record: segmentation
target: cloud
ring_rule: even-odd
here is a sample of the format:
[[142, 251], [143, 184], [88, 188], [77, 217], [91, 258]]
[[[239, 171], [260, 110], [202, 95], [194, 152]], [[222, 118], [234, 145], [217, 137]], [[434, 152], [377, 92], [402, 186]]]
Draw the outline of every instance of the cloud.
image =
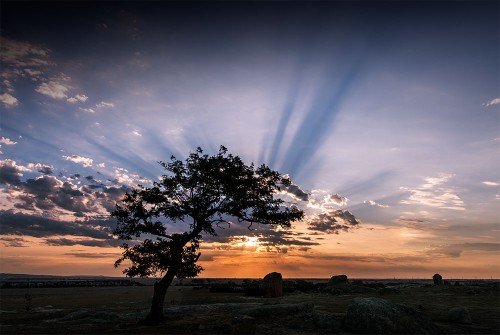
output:
[[102, 101], [100, 103], [96, 104], [96, 108], [114, 108], [114, 104], [112, 103], [110, 103]]
[[26, 243], [27, 241], [20, 237], [15, 237], [3, 236], [1, 237], [0, 238], [0, 243], [1, 241], [3, 245], [7, 247], [27, 247]]
[[67, 92], [72, 88], [65, 83], [66, 80], [54, 79], [40, 84], [35, 90], [37, 92], [41, 94], [45, 95], [54, 99], [62, 99], [67, 98]]
[[9, 160], [0, 161], [0, 184], [15, 185], [20, 185], [21, 183], [20, 177], [22, 176], [21, 171], [25, 170], [23, 166], [18, 166], [15, 161]]
[[305, 246], [320, 245], [317, 242], [311, 241], [309, 237], [300, 237], [295, 233], [290, 231], [280, 230], [278, 231], [271, 231], [261, 234], [257, 236], [257, 241], [261, 243], [265, 246], [279, 246], [283, 245], [292, 246]]
[[134, 130], [133, 132], [132, 130], [132, 135], [139, 137], [142, 137], [142, 135], [138, 130]]
[[95, 113], [95, 110], [91, 108], [85, 108], [79, 107], [79, 110], [90, 113]]
[[292, 183], [292, 184], [286, 187], [282, 192], [283, 193], [288, 195], [297, 200], [302, 201], [308, 201], [309, 197], [310, 196], [299, 187], [299, 186]]
[[495, 105], [500, 104], [500, 97], [498, 98], [496, 98], [486, 102], [486, 103], [483, 104], [483, 106], [487, 107]]
[[78, 164], [82, 164], [85, 167], [92, 167], [93, 161], [93, 159], [77, 155], [73, 155], [69, 156], [63, 156], [64, 159], [67, 160], [71, 161]]
[[48, 175], [53, 173], [53, 167], [39, 163], [29, 163], [28, 166], [28, 168], [32, 169], [36, 169], [38, 173], [39, 172], [43, 174]]
[[[41, 164], [30, 163], [28, 169], [11, 160], [0, 161], [0, 184], [7, 185], [6, 195], [8, 200], [12, 203], [14, 208], [33, 213], [39, 215], [41, 211], [53, 210], [53, 213], [63, 214], [71, 211], [75, 217], [94, 217], [98, 215], [106, 215], [114, 209], [116, 204], [130, 188], [124, 185], [120, 186], [109, 186], [102, 184], [94, 185], [97, 181], [93, 178], [87, 178], [82, 181], [78, 181], [79, 186], [72, 184], [70, 178], [66, 181], [60, 180], [53, 176], [49, 176], [52, 172], [52, 168]], [[44, 175], [22, 181], [22, 170], [31, 172], [35, 168]]]
[[407, 200], [401, 200], [400, 203], [405, 204], [418, 204], [433, 207], [444, 209], [461, 210], [465, 210], [464, 203], [458, 195], [453, 192], [455, 192], [452, 188], [440, 186], [450, 181], [449, 180], [454, 176], [450, 174], [445, 174], [438, 177], [429, 177], [425, 178], [425, 183], [415, 188], [400, 187], [400, 189], [407, 191], [411, 193]]
[[112, 230], [114, 226], [114, 222], [110, 220], [94, 220], [79, 222], [60, 221], [39, 216], [20, 213], [15, 213], [10, 210], [6, 211], [0, 211], [0, 230], [3, 234], [7, 235], [30, 236], [39, 238], [44, 237], [52, 237], [55, 235], [63, 235], [82, 236], [97, 239], [112, 239]]
[[73, 97], [68, 98], [67, 101], [70, 103], [84, 102], [87, 101], [88, 98], [89, 97], [83, 94], [82, 95], [78, 94]]
[[488, 181], [483, 181], [482, 184], [489, 186], [499, 186], [500, 184], [496, 182]]
[[326, 205], [334, 203], [333, 204], [340, 206], [345, 206], [348, 200], [348, 199], [337, 194], [333, 194], [335, 195], [328, 194], [323, 200]]
[[384, 205], [371, 200], [367, 200], [369, 201], [364, 201], [364, 203], [370, 205], [370, 206], [374, 206], [382, 208], [387, 208], [391, 207], [388, 205]]
[[10, 107], [19, 105], [18, 104], [18, 99], [8, 93], [4, 93], [0, 95], [0, 102], [2, 102], [5, 106]]
[[73, 239], [57, 237], [52, 238], [46, 238], [45, 243], [51, 246], [73, 246], [77, 245], [93, 247], [114, 247], [121, 246], [124, 242], [121, 240], [108, 238], [106, 239], [92, 239], [84, 238], [86, 239], [79, 238], [81, 239]]
[[338, 194], [331, 194], [324, 190], [316, 189], [311, 192], [309, 198], [309, 202], [306, 206], [315, 209], [319, 209], [323, 211], [329, 211], [336, 206], [345, 206], [349, 200], [345, 197], [341, 196]]
[[430, 254], [439, 254], [452, 257], [460, 257], [464, 251], [477, 251], [500, 252], [500, 243], [464, 243], [460, 244], [448, 244], [433, 246], [429, 251]]
[[358, 225], [359, 223], [353, 214], [346, 210], [336, 210], [328, 212], [319, 214], [309, 217], [308, 222], [308, 229], [311, 230], [329, 234], [337, 234], [341, 231], [347, 231]]
[[51, 50], [47, 48], [34, 45], [28, 42], [15, 40], [0, 35], [0, 57], [4, 63], [12, 67], [19, 68], [27, 68], [38, 67], [44, 65], [49, 65], [50, 61], [49, 57]]
[[95, 253], [89, 253], [79, 252], [76, 252], [72, 253], [65, 253], [64, 255], [72, 256], [82, 258], [112, 258], [110, 257], [116, 258], [120, 257], [120, 254], [118, 253], [101, 253], [103, 252]]
[[9, 139], [10, 138], [1, 137], [0, 142], [0, 144], [9, 145], [14, 145], [18, 143]]

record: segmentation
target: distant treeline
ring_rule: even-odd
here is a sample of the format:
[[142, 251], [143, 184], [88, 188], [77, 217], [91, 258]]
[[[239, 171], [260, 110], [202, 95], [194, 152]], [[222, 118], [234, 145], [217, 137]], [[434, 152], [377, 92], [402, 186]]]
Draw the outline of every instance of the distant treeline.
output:
[[145, 285], [136, 281], [124, 279], [125, 280], [103, 280], [41, 280], [33, 281], [29, 280], [19, 281], [5, 281], [0, 284], [0, 288], [4, 289], [9, 288], [48, 288], [71, 287], [83, 287], [114, 286], [143, 286]]

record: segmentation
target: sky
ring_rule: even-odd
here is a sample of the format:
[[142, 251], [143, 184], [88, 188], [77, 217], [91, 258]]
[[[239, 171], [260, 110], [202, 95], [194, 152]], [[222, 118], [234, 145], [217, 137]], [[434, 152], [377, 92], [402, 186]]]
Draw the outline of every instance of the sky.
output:
[[40, 274], [121, 276], [123, 267], [113, 268], [122, 242], [111, 234], [115, 223], [109, 214], [124, 193], [139, 184], [148, 185], [165, 173], [157, 161], [168, 161], [172, 154], [181, 160], [198, 147], [213, 155], [222, 144], [247, 163], [266, 164], [291, 178], [294, 184], [286, 196], [306, 212], [306, 218], [287, 231], [262, 226], [250, 232], [245, 224], [219, 230], [217, 237], [204, 237], [201, 246], [202, 277], [261, 277], [275, 270], [290, 278], [325, 278], [343, 273], [353, 278], [430, 278], [437, 272], [445, 278], [500, 278], [500, 174], [499, 5], [496, 1], [422, 2], [186, 2], [1, 2], [0, 73], [0, 272]]

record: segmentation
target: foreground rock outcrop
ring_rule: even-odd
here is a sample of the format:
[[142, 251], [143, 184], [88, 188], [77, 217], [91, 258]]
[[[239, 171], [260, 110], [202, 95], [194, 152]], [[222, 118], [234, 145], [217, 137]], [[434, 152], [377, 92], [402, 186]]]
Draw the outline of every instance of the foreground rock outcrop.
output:
[[382, 299], [376, 298], [354, 298], [348, 309], [345, 321], [345, 328], [349, 331], [358, 334], [437, 334], [437, 328], [431, 320], [422, 312], [407, 306], [398, 304], [394, 304]]
[[456, 323], [467, 324], [472, 324], [472, 320], [468, 309], [464, 307], [460, 306], [461, 307], [457, 307], [451, 308], [448, 312], [448, 321]]

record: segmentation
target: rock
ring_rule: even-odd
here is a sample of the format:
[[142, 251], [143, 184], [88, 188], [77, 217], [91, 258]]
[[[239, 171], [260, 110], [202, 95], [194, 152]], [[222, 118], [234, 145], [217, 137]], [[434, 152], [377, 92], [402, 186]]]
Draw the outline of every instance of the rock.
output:
[[240, 334], [245, 335], [251, 335], [255, 334], [256, 328], [256, 319], [252, 317], [247, 315], [242, 315], [244, 316], [238, 316], [234, 318], [233, 319], [231, 325], [231, 334], [238, 335]]
[[434, 286], [435, 285], [443, 285], [443, 279], [441, 275], [437, 274], [436, 273], [433, 277]]
[[472, 320], [469, 312], [467, 308], [463, 307], [459, 306], [461, 307], [457, 307], [451, 308], [448, 312], [448, 321], [456, 323], [467, 324], [472, 324]]
[[429, 318], [422, 312], [407, 306], [398, 304], [394, 304], [382, 299], [376, 298], [354, 298], [348, 309], [345, 321], [345, 328], [350, 332], [361, 334], [437, 334], [437, 328]]
[[315, 311], [313, 314], [313, 319], [314, 325], [318, 328], [328, 331], [330, 333], [340, 333], [342, 325], [345, 319], [345, 315], [340, 313], [332, 314], [323, 312]]
[[334, 275], [336, 276], [332, 276], [328, 283], [328, 286], [332, 286], [342, 284], [348, 284], [349, 282], [347, 275]]
[[264, 297], [267, 298], [273, 298], [282, 297], [283, 295], [283, 282], [281, 273], [273, 272], [266, 275], [262, 283], [262, 288], [264, 293]]
[[249, 308], [245, 308], [238, 311], [240, 315], [245, 315], [258, 318], [264, 318], [280, 316], [287, 316], [295, 314], [304, 313], [311, 313], [314, 309], [314, 305], [306, 303], [297, 303], [295, 304], [278, 304], [266, 305], [255, 307]]

